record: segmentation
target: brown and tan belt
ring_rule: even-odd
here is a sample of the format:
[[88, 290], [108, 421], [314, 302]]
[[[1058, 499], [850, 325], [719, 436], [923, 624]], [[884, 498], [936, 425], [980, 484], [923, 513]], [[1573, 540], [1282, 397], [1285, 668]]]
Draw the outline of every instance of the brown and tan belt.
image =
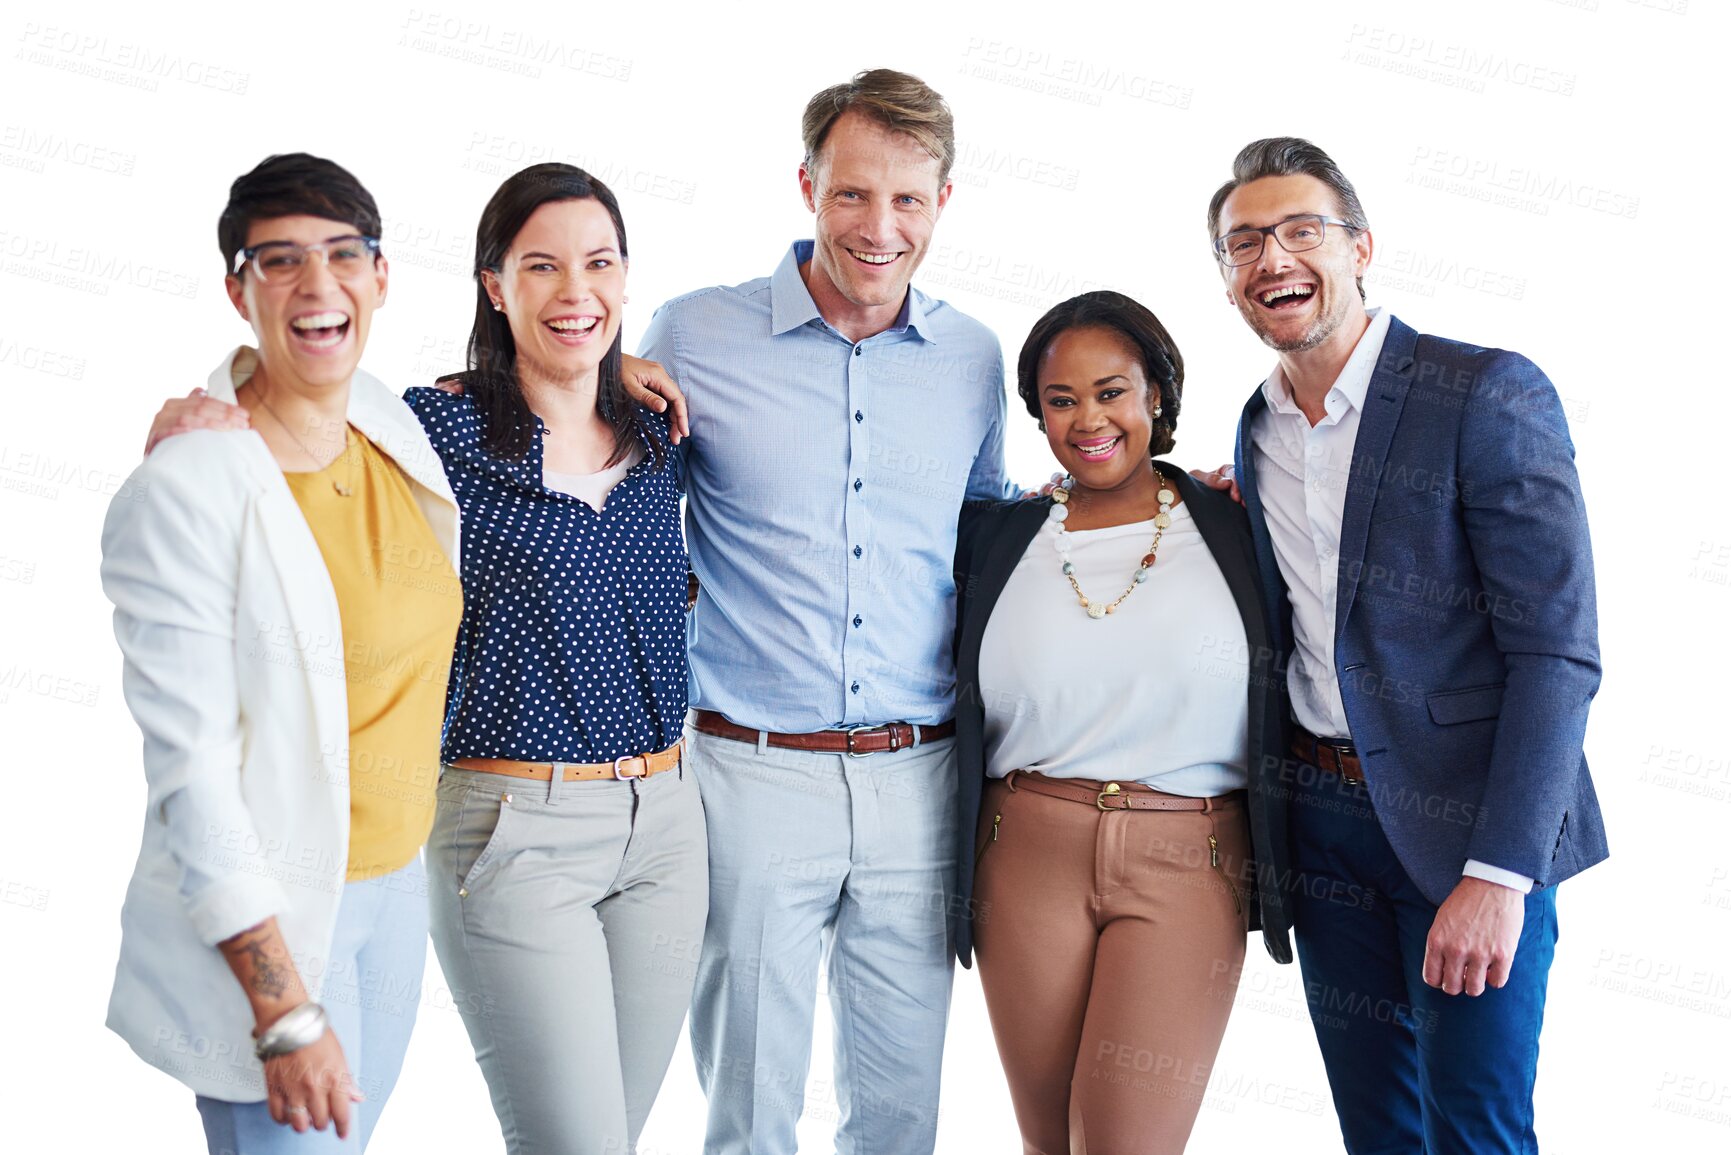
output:
[[582, 764], [532, 762], [487, 758], [463, 758], [451, 764], [459, 768], [532, 780], [551, 781], [555, 773], [561, 773], [562, 782], [645, 778], [676, 768], [680, 764], [683, 744], [682, 740], [664, 750], [644, 755], [622, 757], [610, 763]]
[[[766, 742], [770, 746], [824, 753], [836, 753], [859, 756], [905, 749], [921, 744], [949, 738], [955, 734], [955, 724], [952, 720], [934, 725], [919, 725], [901, 722], [839, 730], [823, 730], [805, 734], [767, 733]], [[707, 735], [756, 744], [760, 731], [734, 724], [715, 711], [699, 710], [694, 712], [692, 728]]]
[[1321, 738], [1300, 727], [1295, 727], [1290, 749], [1292, 755], [1326, 772], [1336, 774], [1348, 785], [1362, 785], [1365, 781], [1359, 757], [1351, 741]]
[[1210, 811], [1241, 801], [1242, 791], [1209, 797], [1191, 797], [1168, 794], [1138, 783], [1100, 782], [1078, 779], [1060, 779], [1017, 769], [1006, 776], [1005, 783], [1012, 792], [1024, 790], [1064, 800], [1093, 805], [1102, 810], [1187, 811]]

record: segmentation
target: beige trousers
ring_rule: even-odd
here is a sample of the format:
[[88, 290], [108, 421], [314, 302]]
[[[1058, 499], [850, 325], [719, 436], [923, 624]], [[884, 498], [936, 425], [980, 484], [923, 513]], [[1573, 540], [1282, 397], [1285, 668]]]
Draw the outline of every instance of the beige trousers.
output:
[[[976, 950], [983, 989], [1027, 1155], [1161, 1155], [1182, 1152], [1197, 1116], [1228, 1018], [1246, 948], [1248, 828], [1241, 793], [1211, 800], [1208, 811], [1101, 810], [1097, 805], [1036, 793], [1043, 777], [1021, 773], [988, 783], [983, 802], [975, 894]], [[1146, 788], [1120, 783], [1120, 793], [1153, 793]]]

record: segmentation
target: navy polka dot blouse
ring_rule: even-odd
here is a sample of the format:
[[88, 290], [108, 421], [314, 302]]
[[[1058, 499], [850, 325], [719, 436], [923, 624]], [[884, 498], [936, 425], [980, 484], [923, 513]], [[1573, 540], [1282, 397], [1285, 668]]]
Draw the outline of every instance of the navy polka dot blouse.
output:
[[482, 420], [470, 397], [417, 386], [404, 394], [442, 460], [461, 513], [461, 561], [464, 607], [451, 673], [441, 753], [446, 763], [470, 756], [593, 764], [667, 748], [681, 737], [687, 700], [686, 617], [688, 563], [680, 525], [680, 476], [663, 417], [643, 409], [644, 425], [664, 450], [660, 469], [646, 437], [643, 458], [612, 491], [599, 514], [580, 499], [544, 487], [540, 435], [520, 462], [502, 461], [484, 452]]

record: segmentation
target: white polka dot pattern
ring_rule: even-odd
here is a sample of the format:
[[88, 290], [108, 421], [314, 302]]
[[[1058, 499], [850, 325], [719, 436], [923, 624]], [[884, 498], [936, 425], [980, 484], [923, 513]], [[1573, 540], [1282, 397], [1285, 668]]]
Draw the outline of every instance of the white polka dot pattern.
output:
[[[600, 514], [581, 500], [544, 487], [540, 419], [530, 451], [518, 462], [500, 460], [484, 452], [482, 423], [471, 397], [413, 387], [404, 394], [440, 456], [461, 510], [464, 611], [453, 662], [443, 737], [443, 758], [490, 757], [536, 761], [603, 762], [670, 746], [681, 736], [687, 698], [685, 638], [688, 561], [680, 525], [680, 486], [664, 418], [642, 409], [646, 455], [613, 490]], [[663, 448], [663, 464], [657, 469], [651, 438]]]

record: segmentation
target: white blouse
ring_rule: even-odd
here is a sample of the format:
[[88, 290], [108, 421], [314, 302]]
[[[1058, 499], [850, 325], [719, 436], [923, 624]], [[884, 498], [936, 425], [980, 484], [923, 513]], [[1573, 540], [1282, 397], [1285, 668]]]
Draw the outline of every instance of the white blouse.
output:
[[[1020, 559], [993, 610], [982, 639], [980, 670], [988, 774], [995, 778], [1021, 768], [1056, 777], [1139, 782], [1168, 793], [1201, 798], [1244, 787], [1247, 780], [1249, 652], [1241, 617], [1228, 585], [1184, 504], [1175, 506], [1148, 579], [1105, 619], [1089, 619], [1061, 570], [1050, 521], [1043, 525]], [[1070, 533], [1074, 576], [1090, 599], [1110, 603], [1126, 587], [1154, 536], [1153, 520]]]

